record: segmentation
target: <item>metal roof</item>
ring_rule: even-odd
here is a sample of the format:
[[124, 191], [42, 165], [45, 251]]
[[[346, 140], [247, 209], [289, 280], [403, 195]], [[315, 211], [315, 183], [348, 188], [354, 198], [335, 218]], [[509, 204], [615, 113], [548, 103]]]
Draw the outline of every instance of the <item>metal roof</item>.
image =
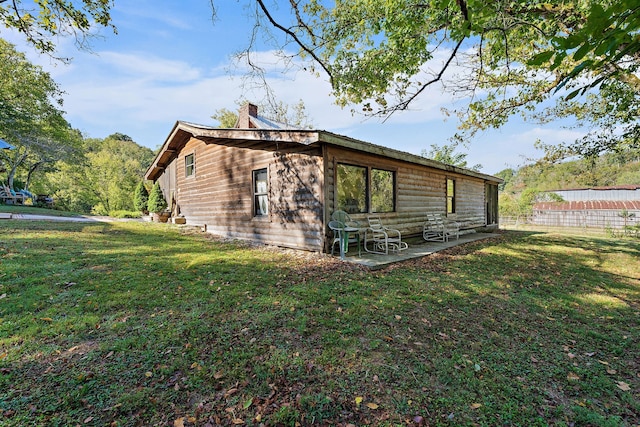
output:
[[625, 185], [603, 186], [598, 186], [578, 188], [563, 189], [549, 190], [544, 192], [570, 191], [582, 191], [589, 190], [598, 191], [621, 190], [635, 190], [640, 189], [640, 184], [631, 184], [629, 185]]
[[537, 211], [582, 211], [605, 210], [617, 210], [615, 211], [627, 210], [640, 211], [640, 200], [626, 201], [593, 200], [591, 201], [577, 201], [555, 202], [540, 202], [534, 204], [533, 209]]
[[257, 129], [274, 130], [301, 130], [301, 128], [289, 125], [284, 123], [269, 119], [265, 117], [259, 115], [257, 116], [249, 116], [249, 120]]

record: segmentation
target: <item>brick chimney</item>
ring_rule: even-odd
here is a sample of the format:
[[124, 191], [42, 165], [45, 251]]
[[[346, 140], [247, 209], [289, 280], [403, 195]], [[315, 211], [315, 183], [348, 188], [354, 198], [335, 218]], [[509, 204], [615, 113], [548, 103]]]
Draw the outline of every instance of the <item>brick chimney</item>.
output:
[[250, 123], [250, 117], [257, 117], [258, 109], [259, 108], [255, 105], [248, 102], [240, 106], [238, 120], [235, 127], [237, 128], [244, 129], [256, 127]]

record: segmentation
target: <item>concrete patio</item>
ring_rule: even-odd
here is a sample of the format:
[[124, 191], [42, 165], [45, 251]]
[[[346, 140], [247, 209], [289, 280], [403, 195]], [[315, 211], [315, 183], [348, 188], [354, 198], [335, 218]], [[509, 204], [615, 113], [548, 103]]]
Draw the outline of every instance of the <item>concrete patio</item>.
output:
[[408, 249], [404, 250], [399, 253], [391, 252], [387, 255], [370, 253], [362, 250], [359, 257], [357, 247], [352, 246], [346, 255], [345, 262], [356, 263], [367, 267], [373, 270], [383, 268], [390, 264], [423, 257], [449, 248], [480, 240], [499, 237], [500, 233], [474, 233], [461, 234], [458, 240], [454, 239], [448, 242], [441, 242], [425, 241], [419, 238], [414, 238], [402, 239], [409, 243]]

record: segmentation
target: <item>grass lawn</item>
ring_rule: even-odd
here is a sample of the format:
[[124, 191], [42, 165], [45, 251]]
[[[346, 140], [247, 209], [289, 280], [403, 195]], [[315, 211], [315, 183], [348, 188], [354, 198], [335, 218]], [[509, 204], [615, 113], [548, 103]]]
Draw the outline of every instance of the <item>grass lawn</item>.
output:
[[161, 224], [130, 222], [90, 224], [0, 221], [0, 426], [137, 426], [294, 425], [461, 426], [636, 426], [640, 424], [640, 241], [510, 231], [495, 239], [473, 243], [415, 261], [372, 272], [323, 255], [248, 246]]
[[81, 215], [76, 213], [45, 208], [41, 208], [32, 206], [20, 205], [8, 205], [0, 204], [0, 212], [18, 214], [44, 215], [47, 216], [70, 217], [76, 217]]

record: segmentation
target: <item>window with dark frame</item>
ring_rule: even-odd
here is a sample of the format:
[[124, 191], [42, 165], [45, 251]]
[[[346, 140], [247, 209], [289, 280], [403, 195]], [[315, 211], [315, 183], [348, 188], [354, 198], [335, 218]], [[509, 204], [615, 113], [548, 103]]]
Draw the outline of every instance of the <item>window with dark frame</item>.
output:
[[253, 182], [254, 216], [264, 216], [268, 215], [268, 178], [267, 169], [253, 170]]
[[447, 210], [447, 214], [454, 214], [456, 211], [456, 206], [455, 193], [456, 191], [455, 180], [447, 177], [446, 184], [446, 196]]
[[189, 177], [194, 175], [195, 173], [195, 155], [196, 154], [192, 153], [190, 154], [185, 156], [185, 177]]
[[376, 213], [383, 213], [395, 211], [395, 174], [393, 171], [371, 168], [371, 212]]
[[337, 163], [336, 176], [337, 210], [343, 210], [351, 214], [362, 213], [382, 213], [395, 211], [395, 172], [386, 170], [342, 163]]

